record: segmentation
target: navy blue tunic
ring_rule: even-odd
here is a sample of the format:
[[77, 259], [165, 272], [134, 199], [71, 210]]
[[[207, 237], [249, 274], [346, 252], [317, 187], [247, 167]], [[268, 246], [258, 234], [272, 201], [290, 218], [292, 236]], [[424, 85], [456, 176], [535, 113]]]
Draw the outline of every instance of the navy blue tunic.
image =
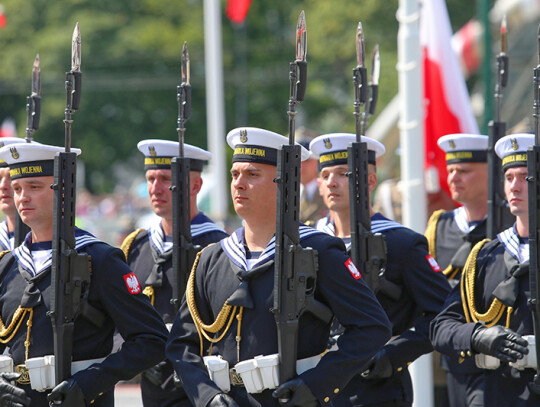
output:
[[[463, 355], [469, 359], [473, 359], [475, 354], [471, 347], [471, 336], [477, 324], [473, 322], [467, 323], [464, 314], [460, 290], [458, 285], [452, 292], [447, 301], [445, 310], [431, 322], [431, 336], [435, 349], [443, 353], [456, 357]], [[506, 362], [501, 362], [500, 369], [483, 371], [485, 388], [484, 395], [484, 406], [513, 406], [520, 407], [540, 405], [540, 397], [529, 392], [527, 385], [533, 378], [535, 372], [532, 368], [521, 371], [511, 367]], [[498, 239], [486, 244], [478, 254], [476, 265], [476, 285], [475, 300], [479, 312], [485, 312], [493, 299], [493, 290], [503, 281], [509, 277], [507, 265], [512, 265], [512, 259]], [[527, 301], [530, 296], [528, 274], [519, 279], [519, 285], [518, 294], [510, 321], [509, 328], [522, 335], [528, 335], [533, 334], [532, 315], [527, 305]], [[507, 319], [503, 316], [498, 323], [504, 325]], [[467, 357], [469, 351], [473, 355]], [[513, 264], [518, 264], [514, 258]]]
[[[129, 286], [126, 280], [132, 272], [126, 264], [122, 251], [103, 243], [94, 243], [84, 247], [83, 251], [91, 255], [92, 274], [88, 297], [88, 303], [104, 315], [104, 322], [100, 327], [82, 315], [75, 320], [73, 351], [73, 360], [77, 361], [106, 357], [105, 360], [77, 373], [73, 377], [81, 388], [88, 403], [94, 400], [93, 406], [114, 406], [114, 385], [121, 380], [127, 380], [163, 359], [167, 331], [160, 317], [141, 290], [136, 284]], [[50, 267], [27, 281], [20, 272], [18, 263], [12, 254], [8, 252], [0, 262], [0, 311], [2, 320], [6, 326], [10, 323], [17, 307], [33, 306], [34, 311], [30, 337], [29, 358], [53, 354], [53, 334], [51, 320], [47, 313], [50, 309], [51, 285], [51, 276]], [[25, 348], [24, 343], [27, 334], [26, 319], [16, 334], [6, 345], [15, 365], [25, 363]], [[32, 406], [49, 406], [45, 394], [31, 390], [30, 385], [21, 385], [32, 399]], [[120, 352], [111, 354], [115, 329], [121, 334], [125, 341]], [[28, 286], [32, 287], [31, 291], [37, 294], [33, 296], [22, 296]]]
[[[338, 342], [339, 350], [326, 353], [317, 366], [299, 375], [322, 404], [334, 399], [356, 373], [360, 372], [373, 355], [390, 339], [390, 327], [388, 319], [375, 297], [359, 276], [346, 266], [350, 260], [340, 239], [318, 233], [302, 239], [300, 245], [318, 250], [319, 267], [315, 292], [315, 298], [328, 306], [346, 329]], [[259, 271], [249, 281], [249, 291], [254, 308], [244, 308], [241, 329], [240, 360], [247, 360], [259, 355], [278, 354], [276, 322], [271, 310], [273, 303], [274, 266], [272, 253], [265, 250], [266, 262], [255, 268]], [[186, 303], [184, 302], [175, 320], [167, 347], [167, 356], [173, 363], [175, 370], [182, 380], [187, 394], [194, 405], [205, 406], [220, 390], [209, 378], [201, 357], [199, 337]], [[238, 274], [241, 270], [239, 263], [224, 251], [226, 239], [219, 244], [212, 245], [203, 252], [196, 270], [194, 295], [199, 314], [205, 323], [212, 323], [225, 302], [238, 287], [241, 282]], [[319, 354], [325, 350], [330, 328], [330, 322], [324, 322], [307, 312], [300, 317], [298, 335], [298, 358], [302, 359]], [[271, 395], [270, 389], [258, 394], [247, 394], [243, 387], [232, 387], [230, 394], [240, 406], [279, 406], [278, 402]], [[221, 355], [232, 367], [238, 362], [236, 343], [237, 320], [233, 322], [224, 339], [213, 345], [212, 353]], [[205, 341], [204, 347], [207, 351], [209, 344]]]

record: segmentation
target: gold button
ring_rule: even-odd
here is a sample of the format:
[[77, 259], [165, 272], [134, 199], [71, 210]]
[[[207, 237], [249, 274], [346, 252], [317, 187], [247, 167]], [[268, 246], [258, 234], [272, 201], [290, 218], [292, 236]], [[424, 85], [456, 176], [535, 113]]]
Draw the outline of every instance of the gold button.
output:
[[472, 353], [469, 349], [467, 352], [467, 356], [471, 357], [472, 355]]
[[334, 391], [335, 394], [339, 393], [340, 389], [339, 388], [335, 388]]
[[92, 404], [93, 404], [95, 400], [93, 400], [89, 403]]
[[399, 372], [400, 372], [404, 369], [402, 367], [398, 367], [397, 370]]
[[411, 365], [413, 363], [411, 362], [407, 362], [407, 366]]
[[460, 354], [461, 357], [465, 357], [465, 355], [466, 355], [464, 351], [461, 351]]
[[330, 399], [329, 397], [325, 397], [324, 400], [325, 403], [327, 403], [331, 400]]
[[100, 391], [99, 396], [102, 396], [103, 394], [103, 392], [101, 392]]

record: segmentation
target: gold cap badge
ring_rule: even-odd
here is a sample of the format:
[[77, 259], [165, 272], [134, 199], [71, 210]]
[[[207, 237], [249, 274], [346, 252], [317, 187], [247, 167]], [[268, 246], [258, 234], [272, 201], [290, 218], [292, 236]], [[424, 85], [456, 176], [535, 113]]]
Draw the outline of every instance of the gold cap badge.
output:
[[156, 155], [155, 147], [154, 146], [150, 146], [148, 147], [150, 156], [155, 157]]
[[517, 140], [518, 139], [513, 138], [512, 140], [511, 138], [512, 149], [515, 151], [517, 151], [519, 147]]
[[11, 154], [14, 159], [18, 159], [20, 156], [16, 148], [15, 147], [11, 147], [10, 150]]
[[246, 143], [248, 140], [247, 134], [247, 130], [246, 129], [242, 129], [241, 131], [240, 129], [240, 140], [242, 143]]
[[453, 140], [449, 140], [449, 144], [450, 148], [455, 149], [456, 147], [455, 142]]
[[325, 147], [325, 148], [330, 149], [332, 148], [332, 144], [330, 140], [330, 138], [327, 138], [323, 139], [323, 140]]

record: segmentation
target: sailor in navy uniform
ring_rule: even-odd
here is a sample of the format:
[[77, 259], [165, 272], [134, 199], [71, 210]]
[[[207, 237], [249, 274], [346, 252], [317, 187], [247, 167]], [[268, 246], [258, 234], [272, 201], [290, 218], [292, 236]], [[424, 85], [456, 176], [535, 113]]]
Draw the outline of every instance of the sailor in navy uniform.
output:
[[[11, 180], [9, 174], [9, 168], [7, 162], [0, 161], [0, 209], [5, 214], [6, 219], [0, 223], [0, 250], [12, 250], [14, 245], [14, 235], [16, 219], [16, 210], [13, 198], [13, 190], [11, 186]], [[4, 137], [0, 139], [0, 147], [13, 144], [24, 143], [25, 139], [14, 137]]]
[[[433, 350], [429, 338], [429, 323], [441, 310], [450, 288], [437, 263], [429, 254], [426, 239], [421, 235], [373, 211], [370, 206], [372, 232], [384, 234], [386, 240], [387, 252], [387, 266], [384, 278], [390, 283], [382, 287], [377, 296], [392, 324], [393, 338], [375, 356], [362, 374], [357, 375], [333, 402], [335, 406], [411, 406], [413, 399], [412, 385], [407, 366], [417, 358]], [[347, 146], [357, 140], [354, 134], [336, 133], [319, 136], [310, 143], [312, 155], [319, 158], [319, 190], [330, 212], [328, 216], [317, 221], [316, 228], [341, 239], [350, 247], [350, 230], [349, 187], [347, 157]], [[381, 142], [362, 136], [362, 142], [367, 142], [368, 154], [368, 182], [370, 194], [378, 183], [375, 170], [376, 158], [384, 153], [385, 149]], [[339, 334], [339, 327], [334, 326], [333, 334]], [[391, 283], [395, 290], [388, 289]]]
[[[24, 242], [11, 252], [4, 252], [0, 261], [0, 324], [2, 351], [5, 347], [22, 376], [12, 373], [0, 373], [0, 399], [6, 400], [9, 396], [17, 406], [49, 406], [49, 401], [58, 404], [75, 405], [114, 406], [114, 385], [121, 380], [127, 380], [163, 359], [165, 343], [168, 333], [166, 327], [146, 296], [142, 294], [142, 289], [136, 277], [127, 265], [122, 251], [103, 243], [87, 232], [76, 228], [76, 249], [89, 255], [91, 283], [83, 289], [82, 311], [74, 323], [72, 377], [42, 392], [33, 390], [36, 386], [43, 389], [40, 383], [29, 380], [26, 363], [35, 358], [45, 359], [54, 354], [52, 324], [48, 312], [51, 306], [51, 278], [53, 215], [53, 160], [56, 153], [65, 149], [59, 147], [25, 143], [0, 149], [0, 158], [9, 164], [15, 202], [22, 219], [31, 229]], [[121, 334], [125, 341], [120, 352], [111, 354], [115, 329]], [[80, 155], [80, 149], [70, 150]]]
[[[314, 248], [318, 253], [318, 270], [314, 296], [324, 309], [330, 308], [327, 313], [303, 313], [299, 319], [297, 377], [283, 384], [272, 393], [277, 384], [273, 375], [266, 375], [267, 381], [251, 380], [261, 373], [261, 356], [278, 363], [277, 329], [272, 309], [273, 303], [276, 209], [276, 167], [278, 150], [288, 139], [267, 129], [241, 128], [230, 131], [226, 139], [234, 152], [233, 156], [231, 192], [236, 213], [244, 220], [244, 226], [218, 244], [211, 245], [201, 253], [193, 269], [186, 292], [186, 299], [176, 317], [167, 346], [167, 356], [172, 362], [192, 403], [198, 406], [272, 406], [327, 405], [338, 396], [352, 376], [362, 368], [390, 337], [389, 321], [374, 295], [365, 284], [346, 252], [342, 241], [305, 226], [300, 226], [301, 246]], [[332, 314], [347, 328], [338, 341], [339, 350], [326, 353], [316, 364], [327, 343]], [[223, 376], [211, 366], [211, 362], [224, 365]], [[310, 153], [302, 147], [302, 159], [306, 159]], [[231, 381], [227, 365], [235, 370]], [[289, 400], [276, 400], [289, 393]], [[210, 377], [204, 363], [213, 374], [214, 382]]]
[[[437, 260], [452, 287], [458, 284], [464, 264], [473, 246], [486, 237], [487, 203], [488, 174], [487, 163], [488, 137], [484, 135], [462, 134], [449, 134], [438, 139], [438, 146], [445, 151], [448, 175], [447, 180], [453, 200], [464, 205], [448, 212], [441, 210], [435, 211], [429, 219], [425, 235], [428, 241], [430, 254]], [[441, 355], [441, 367], [446, 371], [448, 400], [451, 407], [483, 406], [483, 373], [471, 359], [464, 360], [455, 356]]]
[[[122, 245], [128, 264], [136, 275], [144, 288], [143, 292], [149, 296], [153, 305], [158, 311], [166, 324], [172, 324], [175, 314], [174, 307], [171, 303], [173, 274], [172, 265], [172, 232], [173, 226], [171, 180], [171, 159], [179, 154], [179, 142], [164, 140], [142, 140], [137, 147], [145, 155], [145, 170], [150, 201], [154, 211], [161, 219], [146, 230], [139, 229], [129, 235]], [[184, 144], [184, 156], [190, 159], [190, 207], [192, 244], [205, 247], [209, 244], [217, 242], [229, 235], [221, 229], [197, 208], [197, 196], [202, 186], [201, 172], [203, 168], [203, 163], [211, 158], [211, 153], [197, 147]], [[165, 360], [152, 368], [142, 373], [141, 390], [144, 406], [177, 406], [189, 402], [183, 390], [174, 385], [173, 368], [170, 362]]]
[[530, 298], [529, 279], [528, 217], [527, 148], [534, 144], [534, 134], [517, 134], [503, 137], [495, 144], [495, 151], [502, 160], [505, 192], [511, 213], [517, 217], [514, 226], [500, 233], [493, 241], [483, 240], [473, 248], [463, 271], [460, 285], [455, 287], [447, 301], [445, 310], [431, 322], [431, 336], [434, 347], [440, 352], [466, 359], [474, 359], [479, 367], [485, 367], [483, 406], [540, 406], [540, 396], [530, 392], [527, 385], [532, 381], [535, 372], [527, 355], [528, 341], [522, 336], [533, 335], [532, 315], [527, 303]]

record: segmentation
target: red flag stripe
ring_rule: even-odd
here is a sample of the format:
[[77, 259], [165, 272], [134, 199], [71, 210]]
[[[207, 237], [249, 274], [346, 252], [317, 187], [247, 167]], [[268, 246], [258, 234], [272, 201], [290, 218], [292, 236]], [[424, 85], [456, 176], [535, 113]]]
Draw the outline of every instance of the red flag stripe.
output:
[[228, 0], [226, 8], [226, 14], [229, 19], [235, 24], [239, 24], [243, 23], [246, 17], [250, 7], [252, 0]]

